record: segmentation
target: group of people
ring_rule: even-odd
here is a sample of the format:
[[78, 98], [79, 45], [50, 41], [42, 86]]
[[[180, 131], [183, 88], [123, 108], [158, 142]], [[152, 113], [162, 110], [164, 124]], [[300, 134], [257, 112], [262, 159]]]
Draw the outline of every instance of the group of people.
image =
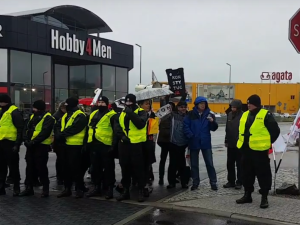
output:
[[[180, 182], [183, 188], [188, 188], [189, 178], [193, 178], [191, 191], [198, 189], [200, 183], [199, 170], [199, 154], [201, 150], [206, 167], [212, 190], [218, 191], [217, 177], [213, 162], [213, 156], [211, 138], [211, 131], [215, 131], [219, 128], [214, 114], [209, 108], [207, 99], [200, 96], [195, 99], [193, 109], [188, 111], [186, 102], [182, 99], [176, 104], [169, 102], [172, 107], [172, 112], [158, 121], [151, 107], [152, 99], [137, 101], [135, 95], [129, 93], [125, 98], [125, 108], [118, 108], [114, 102], [109, 109], [109, 99], [104, 96], [100, 96], [90, 115], [87, 115], [78, 108], [78, 99], [71, 97], [61, 104], [57, 112], [52, 115], [45, 111], [46, 107], [45, 102], [41, 100], [35, 101], [32, 106], [33, 112], [28, 121], [24, 121], [21, 113], [11, 101], [9, 95], [0, 95], [0, 195], [6, 195], [5, 186], [8, 170], [12, 179], [14, 196], [27, 196], [34, 195], [34, 185], [38, 177], [43, 187], [41, 197], [49, 197], [49, 181], [47, 164], [49, 151], [52, 147], [57, 156], [56, 167], [58, 184], [64, 185], [64, 189], [57, 197], [68, 197], [72, 195], [72, 187], [75, 182], [75, 198], [81, 198], [85, 195], [91, 197], [105, 195], [106, 200], [113, 198], [113, 189], [116, 183], [115, 174], [115, 158], [119, 159], [122, 175], [122, 179], [116, 188], [120, 193], [116, 200], [120, 201], [130, 199], [130, 186], [138, 186], [138, 201], [142, 202], [152, 192], [151, 183], [154, 179], [152, 164], [156, 162], [155, 153], [156, 142], [161, 148], [161, 159], [159, 165], [159, 184], [163, 186], [166, 159], [169, 153], [168, 183], [167, 188], [171, 189], [176, 187], [176, 183]], [[242, 112], [241, 108], [242, 104], [240, 100], [233, 100], [231, 104], [231, 111], [227, 117], [225, 144], [228, 149], [227, 167], [228, 171], [228, 183], [222, 187], [241, 189], [243, 184], [245, 191], [244, 196], [235, 202], [239, 204], [252, 202], [251, 194], [254, 190], [253, 185], [257, 175], [262, 197], [261, 208], [268, 207], [267, 195], [271, 187], [272, 177], [268, 152], [271, 145], [279, 136], [280, 130], [271, 113], [261, 107], [261, 102], [259, 96], [253, 95], [248, 98], [248, 111]], [[26, 147], [26, 169], [25, 190], [20, 192], [19, 151], [22, 142]], [[91, 180], [95, 187], [90, 190], [85, 187], [84, 176], [89, 169], [91, 176]], [[185, 152], [188, 147], [190, 151], [191, 168], [186, 166]], [[237, 167], [237, 175], [235, 171], [235, 163]]]

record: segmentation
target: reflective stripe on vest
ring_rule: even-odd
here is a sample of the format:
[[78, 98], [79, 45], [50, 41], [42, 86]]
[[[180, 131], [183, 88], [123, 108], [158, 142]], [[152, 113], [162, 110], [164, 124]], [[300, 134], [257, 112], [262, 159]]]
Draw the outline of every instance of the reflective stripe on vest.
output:
[[[86, 128], [85, 127], [82, 131], [72, 136], [66, 138], [66, 144], [69, 145], [83, 145], [83, 143], [85, 135]], [[76, 117], [80, 114], [86, 115], [80, 110], [76, 110], [66, 123], [65, 122], [67, 115], [67, 113], [65, 113], [61, 120], [61, 132], [62, 132], [66, 129], [64, 128], [70, 127], [73, 123]]]
[[[147, 139], [147, 123], [144, 128], [140, 129], [137, 129], [130, 119], [129, 126], [129, 130], [127, 134], [127, 131], [125, 129], [124, 119], [126, 115], [125, 111], [120, 114], [119, 121], [119, 123], [125, 135], [129, 138], [131, 143], [141, 143], [146, 141]], [[144, 110], [140, 108], [137, 109], [133, 112], [137, 114], [139, 113], [137, 112]]]
[[2, 117], [0, 121], [0, 140], [5, 140], [16, 141], [17, 137], [17, 129], [14, 125], [12, 119], [11, 113], [18, 108], [15, 105], [11, 105], [7, 111], [3, 113]]
[[95, 130], [95, 138], [99, 141], [106, 145], [112, 146], [113, 136], [113, 129], [111, 126], [110, 120], [113, 115], [118, 114], [113, 110], [112, 110], [104, 115], [97, 124], [96, 127], [91, 127], [90, 125], [91, 121], [94, 116], [98, 111], [98, 109], [90, 114], [89, 122], [88, 139], [88, 143], [91, 143], [93, 140], [94, 128]]
[[[261, 109], [256, 116], [254, 121], [249, 130], [250, 135], [249, 140], [249, 145], [250, 149], [257, 151], [260, 151], [269, 150], [271, 146], [271, 138], [269, 133], [264, 123], [265, 118], [269, 110]], [[244, 141], [244, 137], [245, 127], [249, 113], [249, 109], [248, 111], [244, 112], [240, 120], [239, 131], [239, 138], [237, 144], [237, 148], [239, 148], [240, 149], [243, 145]]]
[[[47, 113], [46, 113], [40, 121], [35, 127], [35, 129], [32, 136], [31, 140], [32, 140], [37, 137], [42, 130], [43, 125], [44, 121], [47, 116], [51, 116], [55, 121], [54, 117], [52, 117], [52, 116], [49, 112]], [[44, 140], [44, 141], [40, 143], [42, 144], [49, 145], [52, 143], [52, 136], [53, 132], [51, 132], [50, 136]], [[33, 114], [32, 114], [29, 121], [31, 121], [34, 116]]]

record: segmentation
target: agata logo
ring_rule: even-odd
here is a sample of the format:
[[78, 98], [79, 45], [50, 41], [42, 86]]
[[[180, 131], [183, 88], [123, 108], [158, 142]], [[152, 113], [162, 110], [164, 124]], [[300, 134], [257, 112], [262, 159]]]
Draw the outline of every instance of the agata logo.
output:
[[64, 35], [60, 35], [59, 31], [57, 30], [51, 29], [51, 48], [60, 50], [79, 54], [81, 56], [85, 54], [101, 58], [110, 59], [112, 58], [112, 53], [111, 46], [102, 45], [101, 40], [97, 40], [90, 37], [89, 37], [85, 40], [81, 40], [76, 37], [76, 34], [70, 35], [71, 34], [67, 33]]
[[272, 80], [277, 82], [278, 84], [281, 81], [288, 81], [292, 80], [293, 77], [292, 72], [287, 72], [288, 71], [284, 72], [262, 72], [262, 74], [260, 76], [261, 80]]

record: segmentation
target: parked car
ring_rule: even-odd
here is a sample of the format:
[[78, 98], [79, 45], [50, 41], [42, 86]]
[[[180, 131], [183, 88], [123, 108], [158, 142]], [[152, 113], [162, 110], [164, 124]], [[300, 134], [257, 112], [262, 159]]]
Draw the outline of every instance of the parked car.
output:
[[295, 118], [297, 115], [297, 113], [294, 113], [290, 115], [291, 118]]
[[291, 117], [289, 113], [284, 113], [283, 116], [285, 118], [290, 118]]

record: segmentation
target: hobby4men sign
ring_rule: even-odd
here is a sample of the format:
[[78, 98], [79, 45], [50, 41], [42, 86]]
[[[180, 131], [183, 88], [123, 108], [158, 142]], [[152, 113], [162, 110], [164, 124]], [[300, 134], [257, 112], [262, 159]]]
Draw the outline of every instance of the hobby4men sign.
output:
[[66, 33], [65, 35], [61, 35], [58, 30], [52, 29], [51, 30], [51, 48], [60, 50], [79, 54], [81, 56], [85, 54], [89, 55], [90, 56], [98, 57], [106, 59], [111, 59], [112, 57], [112, 51], [111, 46], [103, 45], [100, 40], [94, 39], [90, 37], [85, 40], [81, 40], [77, 38], [76, 34], [72, 34]]

